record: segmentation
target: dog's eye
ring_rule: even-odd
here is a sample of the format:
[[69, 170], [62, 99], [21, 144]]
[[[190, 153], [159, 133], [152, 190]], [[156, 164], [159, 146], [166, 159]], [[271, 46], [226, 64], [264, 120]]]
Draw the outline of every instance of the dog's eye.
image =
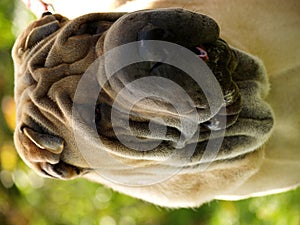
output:
[[61, 153], [64, 147], [64, 142], [60, 137], [51, 135], [49, 134], [42, 134], [35, 131], [27, 127], [24, 127], [22, 130], [23, 133], [38, 147], [42, 149], [45, 149], [53, 153], [57, 154]]

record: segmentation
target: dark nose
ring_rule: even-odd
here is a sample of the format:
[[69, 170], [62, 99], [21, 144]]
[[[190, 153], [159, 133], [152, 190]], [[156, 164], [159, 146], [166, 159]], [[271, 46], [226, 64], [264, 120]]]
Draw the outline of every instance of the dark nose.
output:
[[122, 17], [117, 21], [116, 21], [107, 34], [105, 40], [105, 51], [121, 45], [136, 41], [145, 40], [159, 40], [171, 42], [187, 48], [198, 46], [203, 43], [208, 43], [216, 41], [219, 36], [219, 28], [215, 21], [207, 16], [180, 9], [164, 9], [160, 10], [148, 10], [135, 12], [127, 14]]

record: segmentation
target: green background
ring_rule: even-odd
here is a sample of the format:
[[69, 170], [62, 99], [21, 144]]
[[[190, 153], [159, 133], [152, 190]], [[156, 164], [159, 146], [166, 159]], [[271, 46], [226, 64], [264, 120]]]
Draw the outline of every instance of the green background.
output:
[[15, 3], [9, 0], [0, 0], [0, 102], [1, 106], [0, 115], [0, 225], [23, 225], [27, 224], [36, 225], [52, 224], [61, 225], [138, 225], [205, 225], [209, 224], [216, 225], [236, 225], [241, 224], [250, 225], [254, 224], [261, 225], [300, 225], [300, 189], [280, 194], [234, 202], [226, 201], [214, 201], [194, 209], [184, 209], [172, 210], [158, 207], [112, 191], [100, 185], [83, 180], [61, 181], [40, 178], [22, 162], [18, 156], [13, 145], [12, 136], [14, 127], [15, 113], [13, 98], [13, 68], [10, 53], [16, 35], [34, 18], [21, 3]]

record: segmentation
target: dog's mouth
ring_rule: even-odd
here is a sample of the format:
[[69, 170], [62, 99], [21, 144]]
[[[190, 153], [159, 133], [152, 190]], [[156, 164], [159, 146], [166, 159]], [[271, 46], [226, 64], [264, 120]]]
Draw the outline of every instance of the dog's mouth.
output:
[[[38, 68], [57, 68], [60, 64], [79, 65], [81, 61], [87, 60], [83, 67], [76, 72], [82, 76], [95, 59], [114, 48], [134, 41], [157, 40], [171, 42], [179, 45], [192, 51], [199, 60], [203, 60], [214, 75], [221, 88], [224, 103], [215, 114], [210, 114], [210, 109], [207, 98], [197, 83], [187, 74], [174, 66], [160, 62], [138, 62], [127, 66], [121, 69], [103, 83], [101, 79], [107, 75], [104, 67], [101, 74], [94, 80], [101, 89], [92, 118], [81, 115], [82, 120], [77, 123], [95, 126], [97, 138], [101, 139], [102, 146], [94, 145], [95, 151], [100, 151], [104, 149], [117, 158], [134, 160], [162, 162], [172, 155], [182, 137], [182, 133], [187, 132], [182, 127], [180, 121], [181, 117], [189, 119], [189, 109], [193, 108], [203, 120], [195, 121], [199, 131], [198, 136], [183, 141], [184, 145], [179, 146], [182, 150], [191, 145], [195, 145], [195, 151], [190, 157], [188, 166], [194, 166], [199, 162], [205, 151], [216, 151], [216, 149], [207, 149], [207, 144], [210, 138], [223, 140], [213, 161], [226, 160], [240, 157], [259, 148], [269, 137], [273, 124], [273, 119], [270, 107], [263, 101], [268, 86], [265, 73], [259, 61], [252, 56], [230, 47], [226, 42], [219, 38], [219, 29], [216, 23], [208, 17], [180, 9], [172, 10], [143, 11], [127, 14], [115, 14], [104, 16], [105, 20], [100, 20], [98, 15], [84, 16], [73, 22], [59, 15], [47, 15], [41, 20], [27, 29], [14, 47], [16, 68], [32, 67], [20, 76], [16, 75], [16, 79], [24, 79], [16, 85], [16, 95], [25, 98], [22, 94], [32, 86], [38, 87], [38, 83], [44, 81], [29, 73]], [[145, 98], [132, 108], [128, 107], [131, 99], [121, 90], [133, 81], [149, 77], [157, 77], [169, 80], [181, 87], [192, 100], [192, 103], [186, 100], [171, 88], [160, 86], [161, 93], [172, 93], [176, 100], [186, 102], [185, 109], [181, 114], [172, 106], [172, 102], [165, 101], [163, 97], [157, 99], [158, 91], [153, 91], [155, 98], [151, 96]], [[40, 126], [46, 129], [31, 128], [37, 131], [49, 132], [64, 139], [66, 146], [74, 146], [63, 132], [59, 133], [53, 124], [49, 127], [29, 112], [27, 103], [26, 109], [19, 108], [20, 127], [29, 126], [28, 120], [38, 121], [35, 126]], [[70, 164], [79, 167], [96, 167], [100, 165], [85, 165], [74, 161], [70, 155], [74, 150], [64, 149], [59, 157], [63, 166], [57, 167], [61, 170]], [[123, 144], [121, 139], [131, 142], [135, 140], [142, 140], [146, 147], [152, 143], [161, 142], [154, 149], [143, 151], [143, 144], [137, 143], [139, 150], [133, 149]], [[56, 115], [58, 110], [48, 111], [41, 114], [51, 120], [56, 117], [61, 125], [60, 114]], [[74, 103], [95, 106], [95, 102], [89, 103], [89, 91], [86, 91], [84, 102]], [[113, 128], [112, 113], [114, 103], [117, 107], [114, 114], [117, 118], [117, 123]], [[49, 80], [48, 88], [60, 79], [53, 77], [42, 77]], [[61, 58], [50, 59], [58, 50], [68, 58]], [[32, 96], [28, 94], [28, 101], [38, 108], [38, 101], [31, 100]], [[72, 107], [66, 108], [63, 116], [72, 115]], [[95, 138], [93, 133], [87, 133], [92, 129], [86, 129], [86, 136]], [[139, 49], [141, 55], [148, 54], [148, 49]], [[67, 71], [62, 71], [61, 79], [70, 75]], [[123, 109], [131, 111], [129, 117], [124, 116]], [[92, 43], [85, 40], [86, 36], [93, 36]], [[73, 87], [71, 97], [73, 98], [78, 80]], [[22, 110], [26, 111], [28, 118], [21, 116]], [[72, 44], [68, 47], [63, 46], [69, 41], [78, 45]], [[64, 124], [69, 130], [73, 129], [71, 124]], [[226, 125], [219, 124], [225, 117]], [[17, 105], [21, 102], [20, 98], [16, 97]], [[89, 58], [87, 51], [94, 51]], [[48, 93], [43, 91], [43, 99]], [[75, 41], [83, 39], [82, 43]], [[119, 94], [119, 101], [115, 100]], [[76, 51], [76, 48], [85, 50]], [[155, 129], [150, 129], [153, 124]], [[160, 132], [165, 129], [165, 134]], [[178, 166], [184, 166], [179, 162]]]

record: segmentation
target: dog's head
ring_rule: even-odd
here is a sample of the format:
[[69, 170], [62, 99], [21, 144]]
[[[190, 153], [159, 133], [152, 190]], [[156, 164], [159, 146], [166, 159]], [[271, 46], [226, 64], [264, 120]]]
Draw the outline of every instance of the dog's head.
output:
[[[264, 68], [257, 58], [231, 47], [219, 37], [219, 28], [215, 21], [207, 16], [180, 9], [162, 9], [141, 11], [127, 14], [121, 13], [100, 13], [90, 14], [71, 20], [59, 15], [45, 15], [30, 25], [17, 40], [13, 50], [13, 56], [15, 64], [15, 98], [17, 105], [17, 127], [15, 133], [15, 141], [19, 154], [27, 164], [44, 176], [67, 179], [83, 175], [107, 184], [116, 183], [115, 188], [130, 194], [159, 204], [151, 194], [159, 196], [168, 185], [176, 183], [177, 187], [175, 193], [184, 193], [181, 199], [187, 198], [193, 186], [202, 184], [204, 188], [215, 187], [213, 191], [206, 190], [209, 194], [216, 191], [223, 184], [224, 189], [232, 187], [246, 179], [258, 168], [263, 145], [269, 137], [273, 124], [273, 118], [270, 107], [263, 101], [268, 92], [268, 83]], [[150, 197], [145, 197], [140, 193], [132, 193], [130, 187], [124, 191], [123, 186], [142, 184], [146, 184], [149, 177]], [[196, 71], [197, 77], [192, 76], [181, 68], [193, 68], [195, 60], [199, 61], [200, 70]], [[119, 51], [110, 59], [109, 53], [120, 47], [129, 46], [127, 55]], [[164, 183], [155, 191], [155, 179]], [[189, 188], [187, 176], [194, 180]], [[160, 47], [160, 54], [152, 50]], [[133, 64], [130, 58], [138, 56]], [[115, 73], [110, 74], [111, 67]], [[187, 67], [180, 67], [181, 63]], [[212, 77], [205, 77], [207, 73]], [[204, 189], [197, 189], [197, 193]]]

